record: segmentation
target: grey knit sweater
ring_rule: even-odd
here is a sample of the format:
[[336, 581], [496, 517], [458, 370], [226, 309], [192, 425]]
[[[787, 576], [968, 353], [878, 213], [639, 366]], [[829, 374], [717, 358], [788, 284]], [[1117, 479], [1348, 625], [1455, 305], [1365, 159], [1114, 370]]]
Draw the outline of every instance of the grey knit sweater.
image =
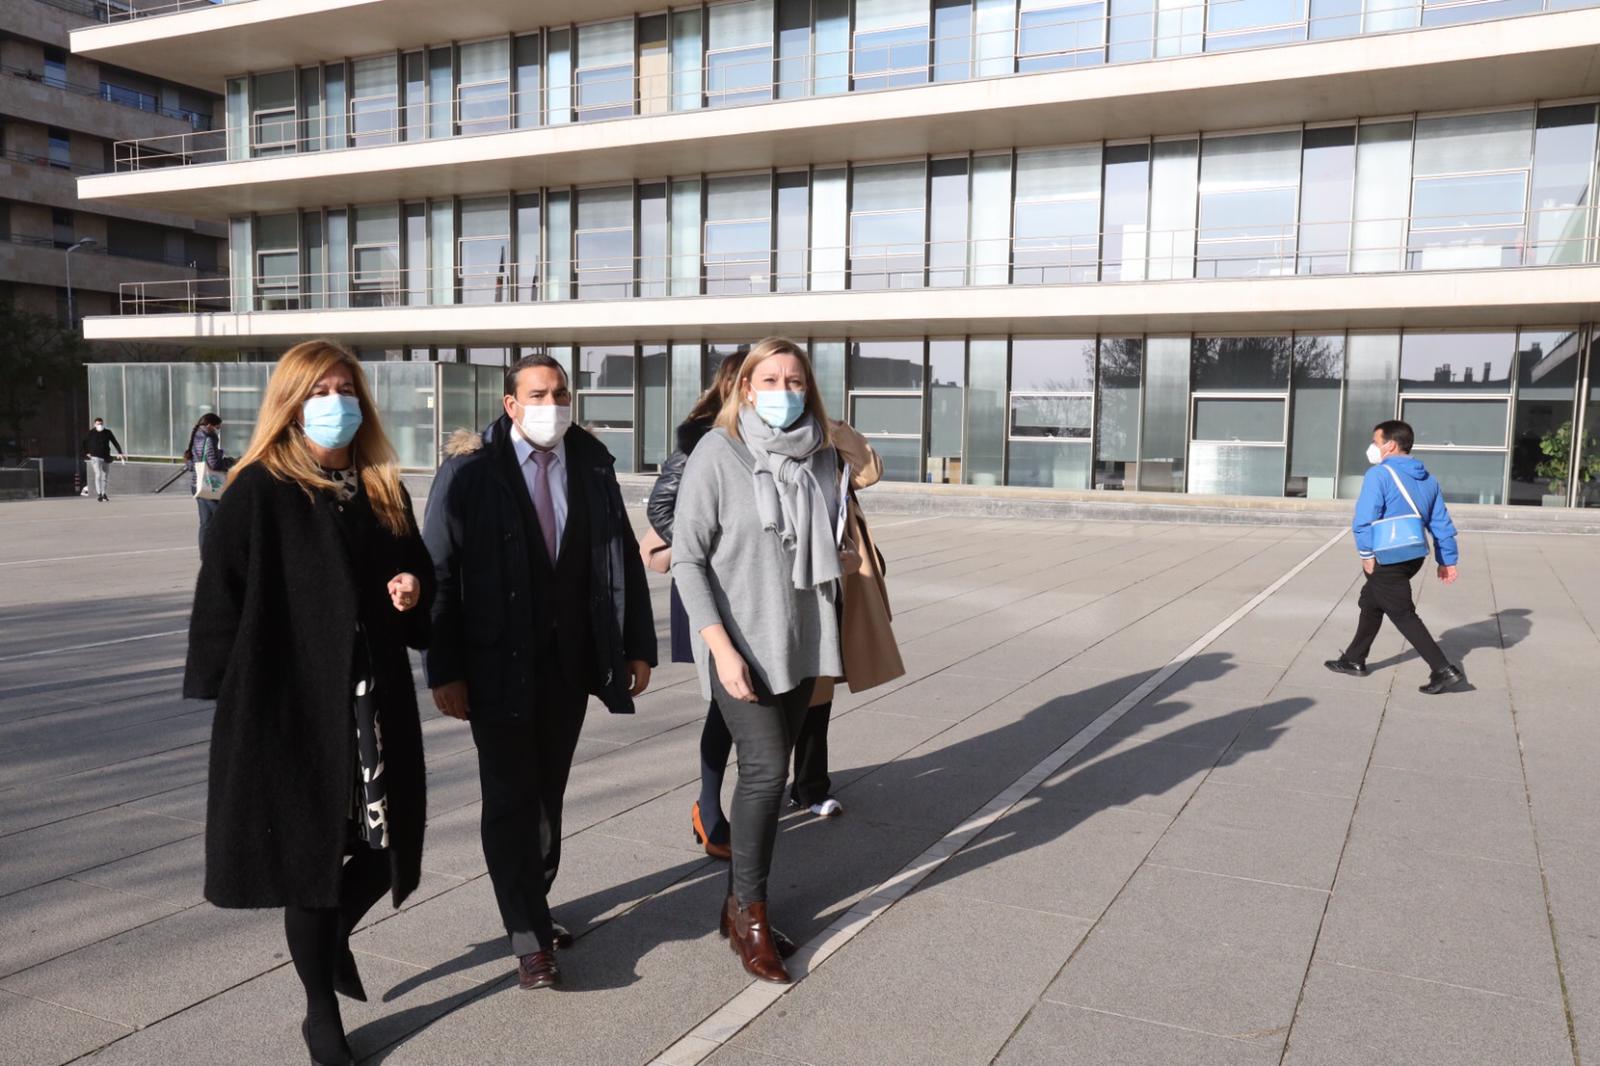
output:
[[[810, 677], [837, 677], [843, 672], [834, 581], [810, 590], [795, 590], [791, 578], [794, 554], [760, 525], [752, 482], [753, 458], [745, 446], [718, 428], [698, 443], [685, 468], [674, 515], [672, 572], [690, 622], [703, 697], [710, 699], [710, 654], [699, 632], [720, 622], [747, 663], [757, 684], [773, 694], [788, 692]], [[839, 467], [836, 452], [830, 447], [818, 451], [810, 461], [832, 516], [837, 516]]]

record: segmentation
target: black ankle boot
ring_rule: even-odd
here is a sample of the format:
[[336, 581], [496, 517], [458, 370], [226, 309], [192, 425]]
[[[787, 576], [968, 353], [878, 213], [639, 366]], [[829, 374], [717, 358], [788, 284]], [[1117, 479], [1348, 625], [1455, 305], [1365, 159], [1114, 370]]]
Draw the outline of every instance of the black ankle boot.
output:
[[310, 1057], [311, 1066], [354, 1066], [355, 1061], [345, 1036], [339, 1015], [336, 1009], [330, 1014], [308, 1014], [302, 1023], [301, 1033]]

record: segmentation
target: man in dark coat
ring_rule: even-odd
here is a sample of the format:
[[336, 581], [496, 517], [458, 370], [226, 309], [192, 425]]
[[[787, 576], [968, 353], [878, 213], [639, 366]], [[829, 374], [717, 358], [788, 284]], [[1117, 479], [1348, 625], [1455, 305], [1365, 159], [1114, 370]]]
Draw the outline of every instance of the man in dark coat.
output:
[[571, 397], [564, 368], [548, 356], [532, 355], [507, 369], [503, 415], [482, 434], [457, 433], [430, 492], [423, 529], [438, 584], [432, 610], [432, 640], [425, 661], [428, 683], [441, 712], [469, 722], [478, 754], [483, 799], [482, 838], [487, 865], [523, 988], [549, 987], [559, 978], [553, 948], [568, 946], [572, 939], [551, 920], [547, 897], [559, 865], [563, 798], [589, 695], [597, 695], [612, 713], [630, 713], [656, 662], [655, 628], [644, 571], [608, 451], [591, 433], [571, 425]]

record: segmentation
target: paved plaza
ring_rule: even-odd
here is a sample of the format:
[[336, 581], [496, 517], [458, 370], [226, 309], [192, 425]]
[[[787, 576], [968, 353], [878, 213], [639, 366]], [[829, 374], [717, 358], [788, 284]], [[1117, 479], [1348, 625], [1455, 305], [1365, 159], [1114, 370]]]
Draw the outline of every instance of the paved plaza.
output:
[[[424, 708], [430, 815], [422, 885], [399, 913], [380, 903], [353, 942], [372, 1002], [340, 1002], [357, 1057], [387, 1064], [568, 1064], [1147, 1066], [1570, 1066], [1600, 1058], [1600, 722], [1600, 539], [1577, 536], [1468, 532], [1457, 586], [1423, 585], [1420, 611], [1473, 688], [1439, 698], [1417, 694], [1427, 670], [1386, 626], [1367, 679], [1335, 677], [1321, 666], [1349, 637], [1359, 583], [1349, 537], [1327, 528], [878, 516], [908, 677], [882, 689], [839, 697], [830, 744], [842, 819], [785, 818], [773, 878], [774, 920], [803, 946], [791, 988], [752, 984], [715, 930], [726, 875], [690, 839], [702, 705], [689, 667], [664, 665], [632, 718], [591, 710], [569, 793], [556, 916], [579, 935], [558, 992], [517, 989], [480, 850], [477, 763], [467, 727]], [[188, 499], [127, 498], [11, 504], [0, 508], [0, 1064], [304, 1063], [297, 1023], [305, 1001], [286, 955], [279, 912], [218, 911], [200, 899], [210, 706], [178, 699], [195, 562], [195, 511]], [[667, 582], [651, 575], [664, 637]]]

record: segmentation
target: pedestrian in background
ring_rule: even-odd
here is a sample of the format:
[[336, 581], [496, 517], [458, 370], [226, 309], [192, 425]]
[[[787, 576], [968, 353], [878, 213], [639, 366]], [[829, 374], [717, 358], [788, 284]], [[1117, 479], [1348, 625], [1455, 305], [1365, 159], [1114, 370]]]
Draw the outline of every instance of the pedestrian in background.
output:
[[189, 435], [189, 444], [183, 456], [191, 471], [191, 491], [197, 503], [199, 518], [199, 545], [203, 550], [207, 528], [219, 503], [225, 483], [225, 474], [233, 466], [234, 460], [226, 456], [220, 437], [221, 417], [214, 413], [206, 413], [200, 417]]
[[296, 345], [280, 359], [267, 385], [254, 441], [233, 471], [210, 526], [191, 617], [184, 697], [216, 701], [210, 753], [206, 833], [205, 898], [223, 908], [284, 907], [285, 940], [308, 1002], [301, 1030], [313, 1064], [353, 1063], [334, 993], [367, 998], [347, 941], [360, 918], [387, 890], [397, 908], [419, 883], [425, 816], [423, 747], [408, 649], [427, 645], [432, 568], [360, 364], [350, 351], [320, 339]]
[[768, 915], [768, 883], [789, 762], [818, 678], [842, 673], [837, 607], [839, 577], [856, 563], [841, 554], [835, 532], [839, 508], [839, 459], [830, 442], [827, 415], [806, 354], [791, 341], [770, 337], [753, 346], [712, 431], [699, 442], [686, 465], [674, 515], [673, 572], [696, 639], [695, 655], [704, 697], [715, 699], [734, 741], [740, 771], [731, 812], [730, 883], [719, 925], [747, 972], [766, 981], [789, 981]]
[[90, 486], [99, 502], [108, 502], [108, 471], [114, 449], [118, 458], [126, 464], [126, 453], [113, 432], [107, 428], [102, 418], [95, 417], [92, 428], [82, 441], [82, 450], [88, 462], [90, 474]]
[[1324, 664], [1334, 672], [1358, 676], [1368, 675], [1367, 657], [1386, 615], [1430, 667], [1430, 679], [1419, 691], [1437, 695], [1466, 682], [1463, 668], [1449, 662], [1416, 612], [1410, 581], [1421, 571], [1428, 554], [1426, 534], [1432, 537], [1439, 581], [1449, 585], [1458, 578], [1456, 533], [1439, 484], [1410, 452], [1414, 443], [1414, 429], [1404, 421], [1392, 420], [1376, 425], [1366, 454], [1370, 465], [1357, 501], [1353, 529], [1357, 550], [1366, 578], [1359, 602], [1360, 614], [1356, 633], [1343, 655]]

